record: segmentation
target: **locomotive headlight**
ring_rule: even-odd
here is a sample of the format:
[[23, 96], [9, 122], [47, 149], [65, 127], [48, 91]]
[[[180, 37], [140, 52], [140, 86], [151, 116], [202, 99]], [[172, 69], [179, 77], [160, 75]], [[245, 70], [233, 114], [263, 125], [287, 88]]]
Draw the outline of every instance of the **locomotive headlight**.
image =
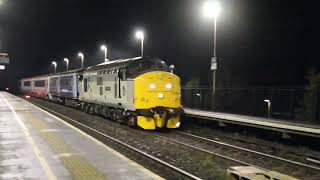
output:
[[163, 99], [164, 98], [164, 94], [160, 93], [159, 92], [158, 97], [159, 99]]
[[155, 89], [156, 87], [156, 85], [152, 83], [149, 85], [150, 89]]
[[171, 89], [172, 88], [172, 84], [171, 83], [167, 83], [166, 86], [167, 89]]

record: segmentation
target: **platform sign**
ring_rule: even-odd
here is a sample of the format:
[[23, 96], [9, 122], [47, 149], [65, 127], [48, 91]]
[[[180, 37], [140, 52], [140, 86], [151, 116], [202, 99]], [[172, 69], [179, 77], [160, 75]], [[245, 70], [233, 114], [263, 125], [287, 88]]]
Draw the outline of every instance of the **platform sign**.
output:
[[9, 64], [10, 63], [9, 56], [7, 53], [0, 53], [0, 64]]
[[215, 57], [211, 58], [211, 70], [217, 70], [217, 59], [218, 58]]

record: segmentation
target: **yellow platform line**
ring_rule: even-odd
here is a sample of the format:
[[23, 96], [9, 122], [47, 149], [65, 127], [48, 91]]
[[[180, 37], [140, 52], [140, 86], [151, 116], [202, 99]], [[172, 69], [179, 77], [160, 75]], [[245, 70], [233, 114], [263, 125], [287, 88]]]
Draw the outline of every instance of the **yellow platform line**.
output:
[[43, 156], [41, 152], [35, 143], [33, 139], [30, 134], [29, 130], [17, 114], [9, 102], [4, 98], [2, 94], [0, 94], [1, 98], [2, 98], [13, 113], [15, 118], [22, 129], [28, 141], [31, 146], [45, 173], [49, 180], [55, 180], [57, 179], [50, 167], [46, 160]]
[[25, 111], [24, 115], [39, 132], [41, 137], [47, 142], [50, 147], [59, 157], [62, 163], [72, 176], [72, 178], [77, 180], [94, 179], [98, 180], [99, 179], [106, 179], [106, 175], [98, 170], [97, 168], [92, 165], [74, 149], [68, 144], [67, 144], [59, 134], [53, 131], [46, 131], [44, 130], [49, 129], [47, 125], [36, 116], [33, 114]]

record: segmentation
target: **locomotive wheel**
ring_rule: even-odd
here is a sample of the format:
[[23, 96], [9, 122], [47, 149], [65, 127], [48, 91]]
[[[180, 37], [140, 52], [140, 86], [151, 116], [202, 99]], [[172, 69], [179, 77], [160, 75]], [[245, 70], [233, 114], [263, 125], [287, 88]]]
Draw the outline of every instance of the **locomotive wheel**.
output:
[[83, 107], [84, 112], [88, 113], [89, 111], [90, 106], [89, 105], [85, 105], [84, 108]]
[[137, 125], [137, 121], [135, 116], [134, 115], [130, 115], [129, 117], [128, 115], [128, 125], [133, 127]]

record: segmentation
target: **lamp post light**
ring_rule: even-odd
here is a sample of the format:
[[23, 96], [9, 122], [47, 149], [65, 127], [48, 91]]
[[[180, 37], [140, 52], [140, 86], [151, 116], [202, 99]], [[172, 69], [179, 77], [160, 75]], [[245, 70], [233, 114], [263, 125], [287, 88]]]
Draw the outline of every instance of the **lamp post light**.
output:
[[81, 59], [81, 69], [83, 69], [84, 59], [84, 54], [80, 52], [79, 51], [78, 55]]
[[103, 51], [104, 51], [104, 62], [107, 62], [108, 61], [107, 56], [107, 46], [105, 45], [101, 45], [100, 49]]
[[207, 1], [203, 6], [203, 12], [204, 16], [208, 18], [213, 19], [214, 31], [213, 43], [214, 47], [213, 52], [213, 56], [211, 60], [211, 69], [213, 72], [213, 81], [212, 90], [213, 96], [216, 92], [216, 79], [217, 61], [216, 48], [216, 44], [217, 20], [219, 14], [221, 10], [220, 4], [216, 1]]
[[200, 100], [200, 108], [202, 108], [202, 94], [201, 93], [197, 93], [196, 96], [198, 96]]
[[268, 107], [268, 113], [267, 111], [268, 117], [269, 118], [271, 118], [271, 101], [269, 99], [265, 99], [264, 102], [266, 102]]
[[69, 66], [69, 62], [68, 58], [64, 58], [64, 60], [66, 63], [66, 71], [68, 71]]
[[140, 30], [136, 32], [136, 38], [141, 40], [141, 57], [143, 57], [144, 53], [144, 32]]
[[57, 63], [54, 61], [52, 61], [52, 65], [54, 66], [54, 73], [56, 73]]
[[169, 67], [171, 75], [172, 74], [173, 74], [175, 66], [174, 65], [170, 65]]

